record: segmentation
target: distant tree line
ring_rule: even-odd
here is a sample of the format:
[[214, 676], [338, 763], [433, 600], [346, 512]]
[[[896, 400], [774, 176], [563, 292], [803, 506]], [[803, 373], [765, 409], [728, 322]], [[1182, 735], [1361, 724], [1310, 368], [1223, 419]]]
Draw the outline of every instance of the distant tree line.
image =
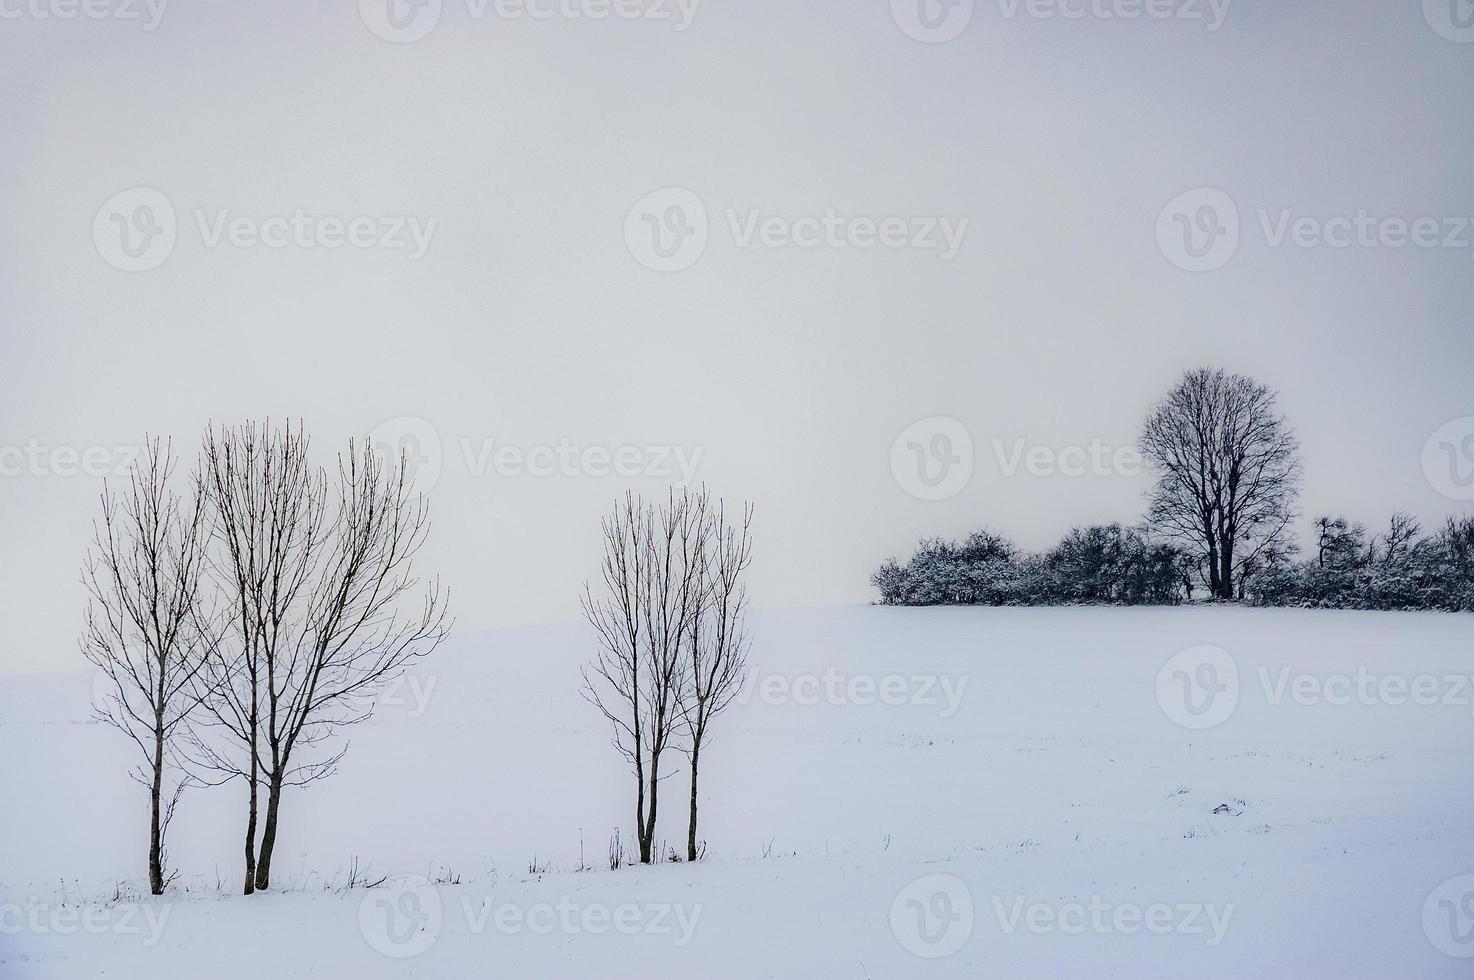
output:
[[1082, 604], [1157, 605], [1204, 599], [1265, 605], [1327, 608], [1474, 611], [1474, 517], [1454, 517], [1429, 535], [1405, 512], [1394, 513], [1384, 533], [1372, 534], [1362, 525], [1334, 515], [1317, 518], [1314, 553], [1306, 555], [1292, 537], [1301, 471], [1298, 442], [1275, 406], [1276, 393], [1254, 380], [1215, 369], [1192, 370], [1147, 414], [1139, 447], [1156, 474], [1145, 517], [1137, 528], [1113, 524], [1075, 528], [1043, 554], [1028, 553], [992, 531], [977, 531], [960, 544], [926, 538], [904, 564], [890, 558], [871, 577], [884, 605], [1059, 605]]
[[1341, 517], [1321, 517], [1315, 523], [1317, 538], [1312, 554], [1302, 559], [1294, 549], [1266, 553], [1250, 578], [1249, 600], [1260, 605], [1381, 610], [1415, 610], [1474, 611], [1474, 516], [1450, 517], [1437, 532], [1427, 535], [1409, 515], [1400, 511], [1390, 519], [1387, 529], [1380, 535], [1369, 534], [1364, 526]]

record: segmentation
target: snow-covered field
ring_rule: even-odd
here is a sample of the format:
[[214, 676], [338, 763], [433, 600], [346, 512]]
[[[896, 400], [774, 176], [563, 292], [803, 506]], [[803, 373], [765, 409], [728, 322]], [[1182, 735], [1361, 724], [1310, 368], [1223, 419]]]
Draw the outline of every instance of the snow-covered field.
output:
[[[146, 794], [127, 780], [124, 737], [90, 720], [89, 673], [0, 679], [0, 904], [0, 977], [593, 976], [1468, 977], [1473, 969], [1474, 924], [1474, 852], [1474, 619], [1456, 616], [1234, 609], [853, 609], [761, 613], [754, 618], [754, 679], [702, 760], [704, 862], [608, 871], [610, 830], [632, 828], [631, 783], [597, 713], [578, 697], [578, 668], [592, 648], [582, 625], [457, 635], [386, 698], [374, 721], [357, 729], [340, 774], [285, 799], [273, 894], [240, 897], [241, 787], [186, 795], [171, 835], [171, 861], [183, 874], [163, 899], [113, 900], [119, 883], [143, 880]], [[678, 771], [661, 796], [662, 836], [679, 849], [685, 835], [686, 783]], [[354, 858], [385, 886], [343, 889]]]

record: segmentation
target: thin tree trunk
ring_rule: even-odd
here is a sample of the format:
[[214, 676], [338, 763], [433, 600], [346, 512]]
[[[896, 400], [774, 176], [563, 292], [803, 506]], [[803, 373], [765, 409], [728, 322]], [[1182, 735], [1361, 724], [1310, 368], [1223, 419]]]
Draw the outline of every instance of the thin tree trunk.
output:
[[637, 809], [636, 835], [641, 864], [649, 864], [649, 845], [646, 834], [645, 813], [645, 785], [643, 765], [638, 754], [640, 750], [637, 741], [636, 746]]
[[652, 862], [653, 840], [656, 828], [656, 820], [658, 796], [658, 758], [652, 758], [650, 776], [650, 783], [648, 793], [649, 804], [646, 816], [646, 825], [641, 828], [640, 835], [641, 863], [648, 864]]
[[277, 829], [280, 798], [282, 786], [280, 779], [272, 778], [268, 785], [268, 802], [266, 816], [262, 834], [261, 845], [256, 871], [255, 882], [257, 891], [269, 889], [270, 869]]
[[[255, 892], [256, 860], [255, 844], [258, 804], [258, 762], [256, 752], [253, 745], [251, 756], [248, 819], [245, 841], [245, 877], [244, 894], [249, 895]], [[254, 723], [252, 729], [254, 736]]]
[[688, 830], [688, 846], [687, 859], [689, 863], [697, 860], [698, 785], [699, 741], [693, 745], [691, 756], [691, 779]]
[[163, 734], [161, 719], [156, 722], [154, 734], [154, 755], [152, 769], [149, 864], [150, 894], [157, 895], [163, 894], [164, 882], [162, 863], [162, 829], [161, 798], [163, 775]]

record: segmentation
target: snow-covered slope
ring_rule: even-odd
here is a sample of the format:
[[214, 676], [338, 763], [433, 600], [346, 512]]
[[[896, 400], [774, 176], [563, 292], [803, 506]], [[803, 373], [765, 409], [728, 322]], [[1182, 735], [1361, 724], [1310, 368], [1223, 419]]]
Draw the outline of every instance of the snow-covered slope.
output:
[[[0, 974], [6, 977], [153, 976], [789, 976], [1456, 977], [1474, 974], [1473, 941], [1474, 837], [1474, 617], [1195, 608], [1118, 610], [856, 609], [764, 613], [754, 618], [753, 682], [723, 720], [702, 766], [704, 862], [608, 871], [610, 831], [632, 835], [632, 785], [601, 718], [578, 696], [579, 669], [592, 639], [580, 625], [457, 636], [388, 695], [373, 721], [357, 728], [340, 774], [285, 798], [273, 894], [239, 897], [242, 788], [199, 790], [183, 798], [169, 856], [182, 875], [164, 898], [114, 901], [119, 882], [143, 880], [146, 795], [125, 777], [129, 747], [120, 735], [90, 720], [90, 674], [0, 679]], [[686, 774], [674, 772], [661, 796], [661, 834], [680, 851], [685, 837]], [[355, 861], [384, 887], [342, 889]]]

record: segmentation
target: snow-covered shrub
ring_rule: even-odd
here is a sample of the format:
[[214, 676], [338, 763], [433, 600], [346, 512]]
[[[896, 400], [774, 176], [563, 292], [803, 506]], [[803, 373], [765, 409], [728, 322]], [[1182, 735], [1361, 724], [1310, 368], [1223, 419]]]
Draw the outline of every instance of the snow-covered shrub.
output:
[[1316, 521], [1317, 539], [1314, 555], [1301, 563], [1291, 560], [1288, 554], [1270, 556], [1249, 580], [1249, 598], [1258, 605], [1345, 609], [1474, 611], [1474, 517], [1451, 518], [1437, 536], [1425, 537], [1410, 516], [1400, 512], [1392, 517], [1385, 533], [1370, 538], [1362, 526], [1341, 518], [1322, 518]]
[[1036, 600], [1059, 604], [1172, 604], [1181, 600], [1183, 553], [1176, 546], [1151, 542], [1139, 531], [1112, 524], [1073, 529], [1043, 557]]
[[893, 605], [1007, 605], [1021, 602], [1023, 579], [1017, 559], [1017, 549], [1005, 539], [985, 531], [978, 531], [959, 545], [940, 539], [924, 539], [904, 566], [889, 558], [872, 576], [871, 582], [880, 590], [882, 604]]
[[[1173, 604], [1192, 599], [1202, 580], [1201, 559], [1178, 546], [1154, 541], [1138, 529], [1113, 524], [1071, 529], [1058, 544], [1042, 554], [1029, 554], [993, 532], [978, 531], [961, 543], [925, 538], [905, 564], [889, 559], [871, 577], [884, 605], [974, 605]], [[1474, 611], [1474, 516], [1451, 518], [1435, 536], [1425, 536], [1409, 514], [1395, 513], [1383, 533], [1372, 535], [1364, 526], [1342, 517], [1322, 517], [1315, 522], [1316, 536], [1310, 555], [1302, 561], [1297, 545], [1274, 545], [1243, 563], [1238, 598], [1257, 605], [1349, 609]]]
[[1043, 556], [1024, 553], [1007, 540], [988, 531], [975, 532], [960, 545], [939, 539], [925, 539], [904, 566], [891, 558], [871, 576], [884, 605], [1030, 605], [1099, 603], [1144, 604], [1176, 603], [1182, 598], [1184, 552], [1174, 546], [1150, 542], [1138, 531], [1111, 525], [1072, 530], [1061, 543]]

